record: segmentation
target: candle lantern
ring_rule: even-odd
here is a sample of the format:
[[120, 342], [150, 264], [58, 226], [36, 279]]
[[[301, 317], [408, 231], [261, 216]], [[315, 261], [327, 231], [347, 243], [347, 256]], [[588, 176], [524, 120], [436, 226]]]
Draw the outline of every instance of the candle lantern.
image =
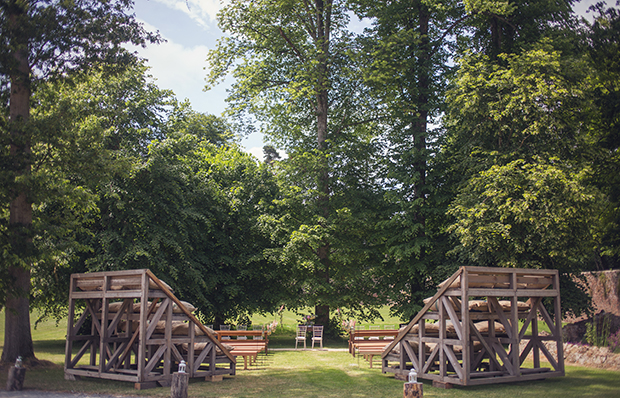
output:
[[414, 368], [412, 368], [409, 373], [408, 376], [408, 382], [411, 383], [417, 383], [417, 373]]
[[181, 360], [180, 364], [179, 362], [178, 373], [186, 373], [186, 364], [184, 360]]

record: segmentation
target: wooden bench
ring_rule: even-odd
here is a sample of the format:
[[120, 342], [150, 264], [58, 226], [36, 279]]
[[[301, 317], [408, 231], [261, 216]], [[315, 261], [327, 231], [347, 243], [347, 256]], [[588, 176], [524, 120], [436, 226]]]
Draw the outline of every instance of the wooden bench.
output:
[[363, 355], [364, 359], [368, 360], [371, 368], [373, 367], [373, 357], [376, 355], [381, 355], [387, 346], [389, 344], [384, 344], [386, 345], [378, 346], [367, 346], [359, 347], [357, 352], [361, 355]]
[[[397, 337], [399, 330], [390, 329], [388, 330], [354, 330], [350, 331], [349, 342], [349, 352], [354, 356], [356, 355], [356, 351], [363, 347], [376, 350], [380, 347], [386, 348], [393, 340], [384, 338], [389, 337]], [[368, 339], [374, 337], [379, 339]]]
[[[231, 331], [215, 331], [219, 341], [234, 348], [230, 353], [233, 356], [242, 356], [244, 359], [244, 370], [247, 370], [248, 362], [252, 365], [252, 361], [256, 362], [257, 357], [260, 352], [265, 351], [267, 354], [268, 340], [268, 333], [260, 330], [249, 330], [245, 331], [241, 330], [235, 330]], [[234, 339], [221, 340], [223, 336], [234, 337]], [[254, 339], [238, 339], [238, 337], [251, 337]], [[261, 337], [260, 339], [256, 339], [256, 337]]]

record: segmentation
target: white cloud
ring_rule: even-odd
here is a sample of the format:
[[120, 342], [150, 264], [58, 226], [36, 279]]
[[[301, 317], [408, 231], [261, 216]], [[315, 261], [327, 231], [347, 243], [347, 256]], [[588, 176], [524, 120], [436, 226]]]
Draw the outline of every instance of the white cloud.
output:
[[154, 0], [176, 10], [183, 12], [202, 26], [208, 26], [208, 21], [214, 21], [217, 13], [228, 1], [224, 0], [220, 2], [219, 0]]
[[[208, 92], [203, 91], [205, 84], [207, 47], [202, 45], [190, 47], [174, 42], [166, 38], [167, 41], [157, 45], [151, 45], [146, 48], [136, 47], [128, 47], [132, 51], [137, 51], [140, 56], [148, 60], [148, 64], [151, 68], [149, 72], [156, 79], [156, 83], [161, 89], [172, 89], [179, 100], [189, 99], [195, 111], [219, 114], [225, 109], [225, 86], [221, 85]], [[146, 30], [155, 31], [155, 27], [143, 22]]]
[[246, 152], [251, 154], [260, 160], [261, 162], [264, 161], [264, 157], [263, 148], [261, 147], [254, 147], [247, 149]]

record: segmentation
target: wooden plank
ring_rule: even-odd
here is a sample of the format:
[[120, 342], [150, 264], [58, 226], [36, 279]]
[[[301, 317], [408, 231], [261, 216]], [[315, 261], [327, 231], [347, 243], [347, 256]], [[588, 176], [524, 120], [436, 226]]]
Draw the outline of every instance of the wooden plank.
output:
[[[69, 364], [71, 360], [72, 349], [73, 345], [73, 339], [77, 333], [73, 323], [75, 314], [75, 301], [72, 297], [72, 293], [74, 289], [75, 280], [73, 276], [70, 278], [69, 301], [68, 317], [67, 332], [67, 338], [65, 348], [65, 362], [64, 369], [67, 370], [67, 364]], [[86, 310], [81, 316], [85, 318]]]
[[553, 278], [553, 286], [556, 291], [557, 289], [557, 295], [554, 299], [555, 325], [556, 349], [558, 361], [558, 366], [556, 369], [563, 373], [564, 373], [564, 360], [562, 334], [562, 325], [561, 321], [562, 319], [561, 302], [559, 286], [560, 286], [559, 273], [556, 269]]
[[[131, 348], [136, 341], [139, 336], [140, 332], [140, 328], [138, 328], [133, 334], [130, 341], [124, 351], [119, 361], [119, 364], [123, 362], [125, 360], [131, 349]], [[148, 309], [148, 313], [149, 313], [155, 308], [157, 301], [158, 300], [154, 300]], [[128, 324], [128, 331], [129, 329], [129, 322]], [[148, 317], [148, 314], [145, 316]]]
[[[520, 373], [519, 346], [520, 341], [518, 337], [519, 336], [518, 311], [518, 303], [517, 296], [515, 295], [510, 298], [511, 303], [510, 318], [511, 332], [510, 337], [512, 341], [510, 355], [511, 353], [511, 361], [517, 375], [521, 374]], [[517, 274], [513, 273], [511, 276], [511, 282], [512, 286], [516, 289], [517, 285]]]
[[[144, 382], [145, 380], [146, 352], [146, 338], [147, 322], [149, 313], [148, 298], [148, 277], [145, 272], [142, 276], [142, 287], [140, 299], [140, 323], [138, 326], [139, 337], [137, 342], [138, 344], [138, 357], [137, 361], [138, 375], [138, 382]], [[149, 307], [153, 307], [154, 303], [153, 304]]]
[[[434, 361], [437, 356], [438, 352], [439, 352], [440, 346], [438, 343], [433, 349], [425, 363], [422, 370], [421, 374], [426, 375], [429, 369], [433, 364]], [[418, 377], [420, 377], [420, 374], [418, 374]]]
[[192, 322], [198, 326], [202, 331], [206, 335], [213, 339], [215, 344], [219, 346], [222, 351], [230, 360], [234, 362], [235, 360], [234, 358], [219, 342], [216, 335], [205, 327], [194, 315], [185, 308], [180, 301], [170, 291], [150, 270], [146, 270], [146, 275], [163, 291], [175, 302], [182, 312], [186, 314]]
[[523, 374], [519, 376], [507, 376], [487, 378], [479, 378], [471, 380], [469, 385], [480, 385], [489, 384], [508, 383], [529, 381], [538, 380], [544, 379], [552, 377], [565, 376], [560, 372], [551, 372], [543, 371], [539, 373], [529, 374]]
[[489, 297], [488, 302], [494, 309], [494, 313], [498, 316], [499, 320], [503, 325], [507, 335], [508, 335], [508, 338], [512, 340], [516, 336], [513, 332], [513, 328], [511, 324], [506, 317], [504, 313], [503, 308], [499, 303], [495, 297]]
[[398, 344], [399, 340], [403, 338], [411, 329], [426, 312], [434, 305], [436, 300], [446, 291], [447, 291], [450, 285], [456, 278], [460, 276], [463, 271], [463, 266], [447, 280], [443, 287], [439, 289], [433, 297], [404, 329], [400, 331], [398, 335], [386, 349], [382, 355], [382, 359], [383, 358], [388, 355], [391, 350]]
[[494, 348], [494, 352], [496, 352], [502, 360], [503, 364], [503, 366], [510, 374], [514, 376], [515, 374], [515, 370], [511, 361], [504, 349], [503, 346], [496, 342], [492, 342], [492, 347]]
[[[102, 301], [102, 305], [101, 326], [99, 329], [100, 335], [99, 346], [99, 372], [101, 373], [105, 372], [105, 368], [108, 355], [108, 346], [105, 341], [107, 337], [107, 332], [108, 310], [109, 302], [107, 298], [106, 299], [104, 293], [104, 297]], [[107, 290], [107, 276], [104, 275], [103, 293]]]
[[[520, 364], [521, 364], [526, 360], [529, 353], [531, 351], [535, 344], [535, 340], [530, 340], [524, 348], [520, 355]], [[540, 367], [535, 365], [534, 367]]]
[[164, 375], [167, 377], [171, 377], [171, 368], [172, 364], [171, 360], [173, 343], [172, 345], [172, 318], [173, 312], [172, 307], [169, 300], [164, 300], [168, 303], [166, 313], [165, 339], [166, 351], [164, 357]]
[[461, 367], [461, 365], [455, 355], [451, 347], [452, 346], [444, 346], [444, 351], [447, 357], [449, 362], [451, 363], [453, 368], [461, 380], [465, 380], [466, 378]]
[[216, 342], [210, 342], [200, 353], [195, 360], [193, 368], [192, 367], [193, 373], [197, 371], [204, 360], [209, 354], [214, 357], [215, 355], [215, 350], [214, 343]]
[[522, 340], [529, 326], [533, 319], [537, 318], [537, 308], [540, 303], [542, 299], [539, 297], [531, 301], [531, 307], [529, 312], [519, 333], [519, 340]]
[[161, 318], [168, 305], [170, 301], [168, 300], [164, 300], [160, 305], [154, 315], [150, 321], [150, 325], [148, 327], [146, 331], [146, 339], [149, 340], [157, 326], [157, 324]]
[[482, 344], [484, 348], [489, 353], [490, 361], [494, 362], [497, 367], [499, 368], [503, 368], [496, 359], [494, 350], [490, 344], [488, 343], [486, 338], [481, 335], [481, 334], [475, 326], [471, 320], [470, 323], [470, 331], [471, 329]]
[[[92, 343], [88, 341], [83, 344], [83, 345], [73, 358], [73, 360], [70, 360], [68, 367], [69, 368], [74, 368], [84, 354], [90, 347]], [[67, 368], [67, 364], [65, 362], [65, 368]]]
[[407, 341], [400, 346], [404, 348], [405, 348], [406, 351], [408, 356], [412, 363], [413, 368], [414, 368], [419, 372], [421, 368], [420, 367], [418, 359], [416, 356], [414, 351], [410, 344], [409, 345]]
[[487, 273], [492, 274], [515, 273], [518, 275], [553, 275], [555, 270], [538, 269], [512, 268], [488, 267], [468, 266], [461, 267], [470, 274], [472, 273], [476, 274]]
[[145, 371], [147, 374], [151, 372], [160, 361], [160, 359], [163, 355], [167, 347], [164, 345], [160, 345], [157, 350], [151, 358], [149, 358], [148, 362], [145, 368]]
[[129, 303], [131, 303], [131, 300], [127, 299], [125, 300], [124, 300], [122, 305], [118, 312], [115, 314], [110, 325], [108, 327], [107, 334], [108, 336], [112, 335], [116, 328], [124, 312], [128, 307]]
[[469, 300], [469, 288], [470, 284], [469, 280], [470, 276], [469, 269], [466, 269], [462, 275], [462, 284], [466, 287], [462, 289], [460, 300], [461, 300], [461, 315], [462, 319], [461, 321], [462, 331], [461, 340], [463, 341], [462, 346], [462, 363], [464, 376], [461, 379], [464, 384], [468, 383], [470, 376], [471, 355], [472, 355], [470, 348], [470, 323]]

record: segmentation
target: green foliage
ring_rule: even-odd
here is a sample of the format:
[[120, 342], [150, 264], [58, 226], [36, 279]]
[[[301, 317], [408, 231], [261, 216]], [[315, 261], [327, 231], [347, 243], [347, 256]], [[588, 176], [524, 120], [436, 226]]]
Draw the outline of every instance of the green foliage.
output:
[[591, 134], [595, 144], [596, 154], [593, 158], [595, 174], [592, 182], [601, 189], [608, 197], [608, 201], [602, 216], [605, 225], [602, 231], [601, 263], [599, 269], [617, 268], [620, 259], [620, 183], [618, 169], [620, 162], [620, 65], [618, 61], [620, 54], [620, 14], [616, 8], [604, 9], [602, 3], [591, 9], [599, 14], [587, 31], [587, 50], [591, 67], [593, 68], [594, 101], [597, 107], [598, 117], [593, 126]]
[[257, 220], [277, 193], [277, 187], [266, 166], [259, 166], [253, 158], [233, 146], [217, 147], [192, 135], [188, 134], [151, 143], [144, 163], [137, 165], [126, 178], [118, 179], [109, 187], [102, 187], [101, 217], [95, 228], [95, 255], [86, 261], [90, 270], [104, 270], [148, 268], [172, 286], [178, 296], [193, 303], [211, 323], [220, 323], [248, 313], [272, 310], [281, 300], [286, 288], [287, 270], [262, 255], [269, 242], [258, 229]]
[[459, 183], [453, 186], [455, 194], [448, 213], [454, 220], [448, 229], [459, 242], [452, 252], [459, 261], [475, 265], [560, 269], [562, 289], [576, 294], [572, 298], [563, 293], [563, 309], [579, 314], [586, 307], [584, 294], [574, 283], [570, 275], [583, 269], [596, 255], [592, 248], [600, 247], [601, 213], [605, 206], [605, 196], [589, 182], [594, 172], [590, 158], [592, 146], [588, 127], [597, 115], [591, 99], [591, 70], [583, 58], [566, 57], [554, 50], [550, 41], [544, 40], [532, 49], [513, 55], [499, 54], [497, 64], [484, 55], [470, 53], [460, 60], [460, 70], [448, 97], [450, 108], [446, 121], [449, 133], [443, 156]]
[[70, 273], [85, 271], [82, 258], [93, 249], [87, 239], [92, 233], [93, 223], [100, 214], [98, 187], [107, 185], [114, 176], [124, 175], [134, 160], [145, 150], [147, 142], [155, 138], [162, 125], [163, 110], [172, 102], [169, 92], [158, 90], [148, 79], [143, 66], [135, 66], [116, 76], [108, 76], [98, 69], [89, 74], [39, 85], [34, 96], [30, 123], [34, 128], [32, 152], [32, 171], [29, 177], [32, 181], [33, 213], [33, 238], [38, 257], [32, 263], [32, 306], [45, 309], [44, 314], [64, 315], [66, 308], [66, 295]]
[[535, 268], [559, 268], [565, 270], [577, 270], [594, 242], [590, 226], [594, 218], [592, 213], [596, 210], [596, 192], [583, 184], [583, 176], [566, 168], [556, 158], [547, 162], [535, 158], [533, 164], [522, 160], [513, 161], [504, 166], [493, 166], [470, 179], [452, 204], [449, 213], [457, 220], [450, 228], [462, 243], [455, 251], [469, 261], [482, 265], [494, 265], [506, 267]]
[[599, 329], [599, 323], [594, 319], [586, 325], [586, 332], [584, 336], [584, 341], [588, 344], [599, 347], [605, 347], [609, 346], [610, 331], [611, 325], [611, 320], [607, 313], [601, 318], [603, 318]]
[[368, 114], [363, 111], [372, 98], [367, 93], [368, 88], [358, 79], [359, 61], [353, 54], [357, 46], [347, 28], [349, 17], [345, 1], [239, 1], [230, 2], [218, 15], [219, 26], [228, 34], [208, 56], [211, 72], [207, 79], [211, 86], [230, 72], [235, 78], [229, 97], [229, 112], [246, 132], [259, 127], [272, 144], [287, 151], [289, 157], [271, 165], [279, 180], [281, 195], [274, 203], [275, 212], [261, 217], [262, 229], [270, 234], [273, 247], [267, 255], [291, 269], [290, 283], [293, 293], [286, 301], [288, 307], [316, 306], [315, 312], [322, 323], [328, 323], [329, 307], [345, 306], [363, 314], [374, 313], [374, 307], [382, 303], [380, 240], [373, 225], [384, 211], [379, 179], [375, 167], [380, 162], [375, 130], [364, 123]]

